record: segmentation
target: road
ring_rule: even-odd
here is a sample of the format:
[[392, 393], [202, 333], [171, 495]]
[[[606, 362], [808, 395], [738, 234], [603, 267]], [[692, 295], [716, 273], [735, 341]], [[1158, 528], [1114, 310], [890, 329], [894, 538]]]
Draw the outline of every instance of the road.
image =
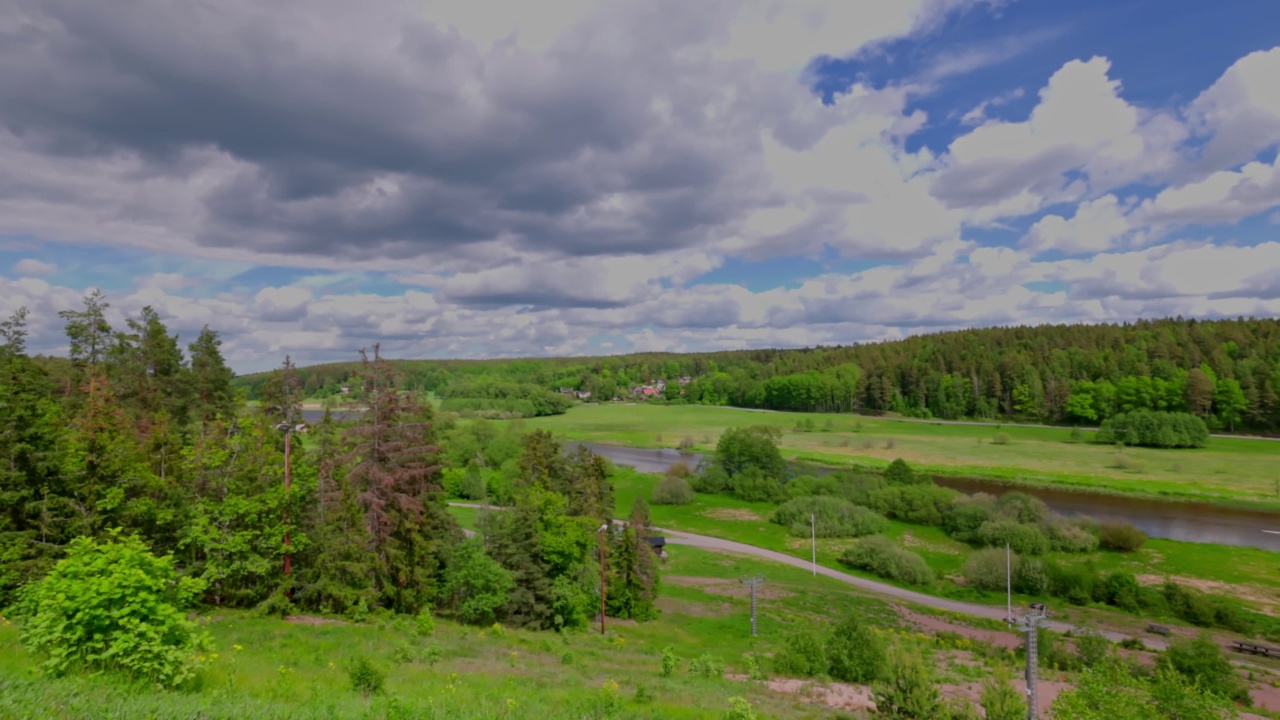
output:
[[[819, 565], [816, 573], [840, 581], [867, 592], [939, 610], [975, 617], [1004, 621], [1006, 614], [1005, 608], [939, 598], [874, 580], [852, 575]], [[810, 561], [760, 547], [719, 538], [655, 527], [653, 530], [666, 536], [668, 544], [691, 546], [713, 551], [742, 554], [785, 564], [805, 570], [812, 570], [814, 565]], [[1043, 623], [1045, 627], [1060, 632], [1077, 629], [1075, 625], [1052, 620]], [[507, 508], [469, 503], [451, 502], [451, 506], [479, 509], [502, 510]], [[1131, 636], [1102, 630], [1103, 635], [1113, 642], [1119, 642]], [[1163, 650], [1167, 644], [1161, 640], [1143, 638], [1144, 643], [1149, 647]], [[627, 523], [622, 520], [614, 520], [622, 525]]]

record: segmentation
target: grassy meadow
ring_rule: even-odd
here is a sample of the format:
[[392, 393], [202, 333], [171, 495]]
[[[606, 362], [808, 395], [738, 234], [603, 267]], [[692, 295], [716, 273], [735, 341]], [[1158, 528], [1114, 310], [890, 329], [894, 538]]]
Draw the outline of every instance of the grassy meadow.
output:
[[[745, 674], [747, 653], [768, 654], [792, 626], [855, 608], [881, 628], [896, 628], [897, 616], [881, 601], [857, 594], [841, 583], [780, 564], [686, 548], [676, 548], [664, 562], [660, 619], [646, 624], [610, 620], [605, 639], [598, 632], [565, 634], [468, 627], [440, 619], [432, 637], [418, 637], [411, 618], [373, 620], [359, 624], [315, 618], [301, 624], [239, 611], [216, 611], [200, 619], [213, 638], [213, 647], [201, 656], [203, 668], [190, 688], [172, 693], [124, 683], [110, 676], [49, 678], [36, 671], [36, 660], [20, 648], [18, 624], [0, 621], [0, 718], [478, 718], [721, 718], [735, 696], [747, 699], [761, 718], [828, 718], [830, 709], [743, 680], [695, 677], [687, 672], [689, 660], [707, 653], [718, 658], [729, 674]], [[361, 654], [386, 672], [385, 691], [366, 699], [351, 689], [346, 668]], [[768, 576], [759, 604], [759, 638], [750, 637], [748, 601], [739, 579], [756, 573]], [[670, 645], [684, 662], [672, 677], [660, 677], [662, 648]]]
[[[787, 458], [843, 465], [882, 467], [899, 457], [921, 470], [946, 475], [988, 478], [1007, 482], [1176, 499], [1242, 503], [1280, 509], [1280, 442], [1239, 438], [1212, 438], [1207, 448], [1188, 450], [1117, 448], [1091, 443], [1093, 432], [1083, 431], [1083, 442], [1072, 442], [1069, 429], [1008, 425], [997, 427], [924, 422], [908, 422], [843, 414], [755, 412], [723, 407], [608, 404], [576, 406], [563, 415], [525, 420], [529, 428], [543, 428], [569, 439], [637, 447], [675, 447], [688, 436], [699, 451], [712, 451], [721, 433], [728, 428], [751, 425], [770, 425], [783, 429], [782, 452]], [[800, 420], [812, 421], [817, 429], [811, 432], [794, 431]]]
[[[1101, 571], [1123, 569], [1153, 585], [1168, 577], [1211, 593], [1232, 596], [1253, 609], [1280, 616], [1280, 567], [1276, 553], [1258, 549], [1183, 542], [1151, 538], [1138, 552], [1126, 553], [1103, 550], [1085, 554], [1051, 553], [1042, 557], [1066, 564], [1082, 564]], [[727, 495], [697, 494], [688, 506], [652, 505], [651, 514], [655, 526], [733, 540], [808, 559], [811, 552], [809, 537], [790, 537], [787, 528], [769, 521], [776, 506], [768, 503], [746, 502]], [[900, 545], [922, 556], [939, 578], [929, 587], [915, 589], [948, 598], [992, 604], [1004, 604], [1005, 595], [963, 587], [950, 579], [959, 576], [962, 566], [975, 549], [948, 536], [941, 528], [890, 520], [886, 535]], [[618, 512], [623, 515], [640, 496], [648, 499], [661, 477], [622, 467], [614, 475]], [[817, 539], [818, 563], [854, 575], [889, 582], [870, 573], [845, 567], [836, 560], [856, 539]], [[1043, 598], [1020, 598], [1028, 602]]]

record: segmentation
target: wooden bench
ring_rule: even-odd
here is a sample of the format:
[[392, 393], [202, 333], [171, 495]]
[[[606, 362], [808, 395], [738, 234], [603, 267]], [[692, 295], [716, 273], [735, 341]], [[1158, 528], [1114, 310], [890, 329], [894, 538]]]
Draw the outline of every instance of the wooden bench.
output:
[[1154, 624], [1149, 624], [1147, 627], [1147, 632], [1168, 637], [1172, 634], [1168, 627]]
[[1280, 656], [1280, 648], [1273, 647], [1245, 641], [1233, 641], [1232, 644], [1237, 651], [1250, 653], [1258, 655], [1273, 656]]

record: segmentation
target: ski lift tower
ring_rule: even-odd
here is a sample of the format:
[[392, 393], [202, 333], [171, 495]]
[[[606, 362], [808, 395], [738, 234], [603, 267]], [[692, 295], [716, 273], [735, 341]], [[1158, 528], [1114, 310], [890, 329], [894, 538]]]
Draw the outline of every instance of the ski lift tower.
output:
[[1032, 603], [1029, 612], [1016, 619], [1013, 624], [1026, 633], [1026, 668], [1025, 672], [1027, 700], [1027, 720], [1038, 720], [1037, 707], [1038, 634], [1038, 629], [1042, 621], [1049, 617], [1044, 603]]

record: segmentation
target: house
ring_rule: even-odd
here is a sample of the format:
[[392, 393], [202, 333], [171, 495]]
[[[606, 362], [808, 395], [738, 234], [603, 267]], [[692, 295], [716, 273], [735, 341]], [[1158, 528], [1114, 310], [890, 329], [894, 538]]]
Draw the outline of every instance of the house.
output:
[[655, 554], [661, 557], [666, 555], [665, 548], [666, 542], [666, 538], [661, 536], [648, 536], [644, 538]]
[[345, 385], [344, 385], [340, 387], [340, 390], [342, 394], [349, 394], [350, 390], [349, 386]]
[[683, 376], [678, 379], [678, 385], [683, 386], [688, 385], [693, 379], [689, 376]]
[[589, 391], [579, 391], [576, 393], [576, 397], [581, 400], [591, 399], [592, 393]]
[[652, 386], [645, 386], [641, 388], [642, 395], [646, 397], [651, 397], [660, 394], [661, 390]]

